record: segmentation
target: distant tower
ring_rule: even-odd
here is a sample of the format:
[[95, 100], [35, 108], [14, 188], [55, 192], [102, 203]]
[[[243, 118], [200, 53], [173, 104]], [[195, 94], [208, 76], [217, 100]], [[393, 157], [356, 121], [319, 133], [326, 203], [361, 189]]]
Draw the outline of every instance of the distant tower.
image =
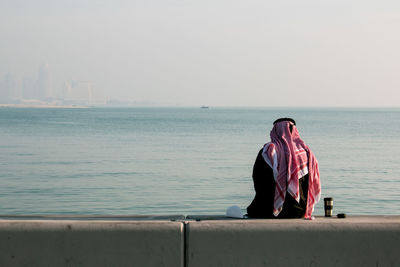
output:
[[16, 82], [14, 78], [11, 74], [6, 74], [5, 76], [4, 74], [3, 80], [0, 85], [0, 103], [10, 103], [13, 97], [13, 95], [16, 89]]
[[93, 92], [92, 83], [90, 81], [86, 81], [88, 94], [88, 100], [89, 104], [92, 104], [93, 100]]
[[25, 77], [22, 81], [22, 94], [24, 99], [34, 99], [35, 97], [35, 86], [34, 79], [27, 77]]
[[38, 99], [53, 98], [53, 94], [51, 86], [51, 82], [48, 63], [47, 65], [47, 63], [41, 66], [39, 70], [37, 84], [37, 93], [36, 95]]
[[83, 80], [74, 80], [70, 79], [72, 80], [66, 81], [64, 83], [64, 93], [63, 91], [65, 101], [70, 103], [86, 105], [88, 104], [92, 104], [94, 99], [94, 90], [91, 81]]

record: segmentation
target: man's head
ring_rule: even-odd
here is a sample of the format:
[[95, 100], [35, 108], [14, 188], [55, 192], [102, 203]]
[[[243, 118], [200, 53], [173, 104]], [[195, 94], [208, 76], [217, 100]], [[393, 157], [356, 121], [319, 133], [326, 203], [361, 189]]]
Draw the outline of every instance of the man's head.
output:
[[293, 125], [296, 125], [296, 123], [294, 119], [290, 118], [280, 118], [276, 120], [275, 120], [273, 124], [275, 127], [275, 124], [283, 121], [288, 121], [292, 123], [294, 124], [292, 125], [290, 125], [289, 128], [291, 133], [292, 133], [293, 127]]
[[280, 118], [276, 120], [272, 123], [274, 124], [282, 121], [289, 121], [293, 123], [295, 126], [296, 124], [296, 123], [294, 119], [290, 118]]

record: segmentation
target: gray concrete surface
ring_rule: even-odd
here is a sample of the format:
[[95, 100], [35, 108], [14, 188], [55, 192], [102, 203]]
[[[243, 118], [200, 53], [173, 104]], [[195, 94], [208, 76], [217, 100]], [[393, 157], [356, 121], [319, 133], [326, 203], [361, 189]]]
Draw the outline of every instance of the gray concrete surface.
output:
[[134, 221], [134, 216], [123, 217], [95, 216], [78, 216], [79, 218], [63, 216], [52, 219], [48, 217], [40, 219], [30, 216], [4, 216], [0, 218], [0, 266], [53, 266], [171, 266], [175, 267], [210, 266], [349, 266], [400, 266], [400, 216], [367, 216], [349, 217], [345, 219], [319, 217], [313, 221], [298, 219], [277, 220], [229, 219], [219, 216], [200, 215], [180, 220], [181, 217], [163, 217], [165, 220], [156, 220], [151, 216], [144, 220], [145, 215]]
[[164, 221], [168, 220], [173, 221], [180, 221], [185, 220], [186, 217], [183, 215], [0, 215], [0, 220], [76, 220], [80, 221], [84, 220], [93, 221], [97, 220], [98, 221], [153, 221], [157, 220]]
[[366, 217], [349, 217], [345, 219], [331, 218], [318, 218], [312, 222], [301, 219], [281, 220], [233, 220], [229, 221], [207, 220], [189, 222], [186, 231], [186, 258], [187, 266], [284, 266], [396, 266], [400, 266], [400, 216], [389, 216], [375, 217], [370, 216]]
[[179, 222], [161, 221], [77, 221], [59, 220], [55, 221], [47, 220], [0, 220], [0, 266], [5, 267], [20, 266], [47, 266], [51, 267], [64, 266], [83, 266], [87, 267], [118, 266], [183, 266], [184, 248], [183, 224]]

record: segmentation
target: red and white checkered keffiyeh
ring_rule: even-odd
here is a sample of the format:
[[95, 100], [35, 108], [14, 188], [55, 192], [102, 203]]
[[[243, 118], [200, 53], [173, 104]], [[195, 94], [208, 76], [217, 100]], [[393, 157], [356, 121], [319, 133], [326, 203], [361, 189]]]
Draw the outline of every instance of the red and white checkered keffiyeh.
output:
[[[313, 153], [301, 139], [295, 125], [289, 121], [282, 121], [274, 124], [270, 134], [271, 142], [265, 144], [262, 155], [264, 159], [273, 170], [274, 177], [276, 185], [275, 192], [273, 214], [277, 217], [282, 209], [287, 191], [298, 203], [300, 199], [299, 192], [299, 179], [308, 174], [309, 174], [308, 188], [307, 205], [305, 215], [305, 219], [311, 219], [315, 204], [319, 201], [321, 189], [318, 163]], [[292, 126], [292, 132], [289, 130]]]

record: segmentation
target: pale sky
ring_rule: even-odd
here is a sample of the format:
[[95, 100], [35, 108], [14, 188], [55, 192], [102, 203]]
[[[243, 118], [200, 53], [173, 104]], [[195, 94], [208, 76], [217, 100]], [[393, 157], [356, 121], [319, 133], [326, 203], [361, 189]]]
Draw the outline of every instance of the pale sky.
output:
[[144, 0], [140, 1], [48, 0], [0, 0], [0, 77], [8, 73], [21, 77], [35, 77], [42, 63], [48, 63], [54, 86], [61, 86], [64, 80], [71, 78], [92, 81], [95, 88], [112, 98], [154, 102], [162, 105], [213, 106], [309, 106], [400, 107], [400, 0], [357, 1], [347, 0], [289, 0], [285, 1], [251, 0], [242, 1], [230, 0]]

